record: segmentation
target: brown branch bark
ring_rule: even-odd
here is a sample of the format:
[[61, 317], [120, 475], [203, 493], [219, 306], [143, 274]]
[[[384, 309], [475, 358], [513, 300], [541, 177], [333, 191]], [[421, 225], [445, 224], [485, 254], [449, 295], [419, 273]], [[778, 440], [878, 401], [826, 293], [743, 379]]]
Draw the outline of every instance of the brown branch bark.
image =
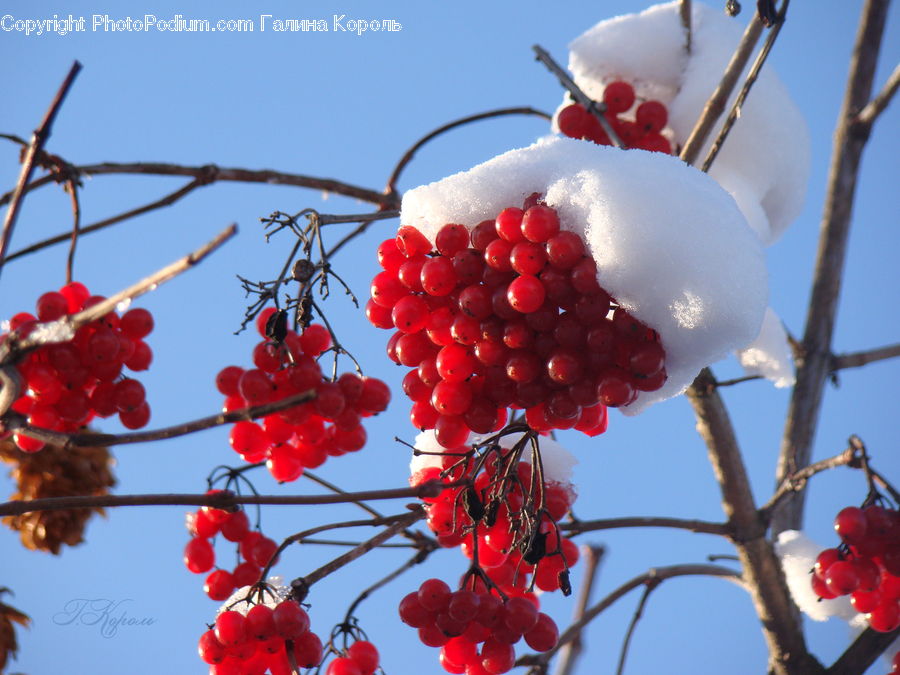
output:
[[875, 661], [900, 635], [900, 628], [890, 633], [880, 633], [867, 628], [838, 659], [835, 663], [826, 670], [827, 675], [857, 675], [867, 670]]
[[[583, 559], [585, 564], [584, 577], [580, 589], [578, 599], [572, 621], [577, 622], [582, 618], [590, 603], [593, 587], [602, 557], [605, 553], [605, 549], [600, 546], [588, 546], [583, 548]], [[560, 660], [554, 675], [573, 675], [576, 664], [583, 650], [582, 631], [579, 631], [561, 650]]]
[[[860, 161], [871, 127], [858, 121], [857, 115], [869, 101], [887, 13], [888, 0], [867, 0], [863, 8], [851, 62], [847, 87], [836, 131], [811, 295], [802, 344], [803, 357], [797, 362], [796, 382], [789, 406], [776, 474], [776, 484], [780, 485], [789, 474], [809, 464], [825, 384], [831, 371], [832, 338], [840, 293]], [[772, 522], [774, 537], [784, 530], [800, 528], [803, 520], [804, 496], [803, 492], [789, 496], [776, 512]]]
[[861, 110], [856, 119], [857, 124], [871, 127], [879, 115], [885, 110], [900, 86], [900, 63], [894, 69], [880, 92]]
[[772, 513], [785, 498], [790, 494], [804, 490], [809, 478], [821, 472], [842, 466], [852, 465], [857, 458], [855, 450], [851, 447], [840, 454], [809, 465], [787, 477], [769, 500], [759, 511], [762, 518], [767, 522], [771, 520]]
[[25, 155], [17, 184], [10, 197], [11, 202], [6, 214], [0, 236], [0, 270], [2, 270], [14, 228], [37, 158], [51, 134], [52, 126], [58, 112], [82, 65], [76, 60], [71, 67], [65, 79], [56, 94], [42, 121], [34, 133]]
[[534, 667], [528, 673], [537, 673], [542, 671], [557, 652], [576, 637], [585, 626], [631, 591], [653, 581], [659, 583], [668, 579], [684, 576], [711, 576], [722, 577], [742, 584], [741, 574], [732, 569], [721, 566], [702, 564], [682, 564], [651, 569], [623, 584], [596, 604], [588, 609], [581, 618], [568, 627], [560, 636], [556, 647], [538, 655], [526, 655], [518, 659], [515, 665], [529, 665]]
[[559, 523], [559, 529], [573, 535], [581, 534], [585, 532], [611, 529], [635, 527], [655, 527], [685, 529], [693, 532], [729, 536], [730, 532], [728, 525], [720, 523], [714, 523], [706, 521], [665, 517], [622, 517], [615, 518]]
[[690, 164], [695, 163], [703, 146], [710, 134], [716, 122], [723, 112], [726, 104], [757, 43], [764, 27], [756, 14], [748, 25], [737, 48], [728, 65], [722, 79], [706, 104], [700, 117], [691, 132], [680, 154], [681, 159]]
[[[204, 180], [206, 185], [221, 181], [233, 182], [260, 183], [308, 188], [342, 195], [390, 208], [399, 208], [399, 201], [396, 197], [334, 179], [295, 174], [266, 169], [260, 170], [253, 170], [241, 168], [224, 168], [213, 165], [190, 166], [167, 163], [124, 163], [107, 162], [98, 164], [77, 166], [72, 167], [79, 175], [88, 176], [122, 174], [184, 176]], [[56, 176], [45, 176], [25, 186], [24, 193], [56, 181]], [[0, 197], [0, 205], [7, 203], [12, 195], [8, 193]]]
[[766, 539], [766, 526], [756, 508], [746, 470], [727, 410], [715, 386], [715, 380], [709, 369], [704, 369], [688, 390], [687, 395], [695, 413], [698, 431], [707, 445], [709, 458], [722, 494], [722, 505], [732, 531], [732, 537], [743, 571], [743, 577], [758, 616], [770, 656], [770, 669], [778, 675], [797, 674], [807, 675], [821, 671], [821, 666], [808, 652], [801, 626], [788, 590], [781, 566], [772, 546]]
[[439, 481], [430, 481], [417, 487], [317, 495], [238, 495], [228, 492], [220, 492], [209, 494], [166, 494], [79, 496], [46, 498], [27, 501], [11, 501], [0, 504], [0, 516], [17, 515], [30, 512], [64, 510], [83, 508], [161, 505], [166, 506], [206, 506], [231, 511], [241, 504], [309, 505], [324, 505], [371, 500], [434, 497], [444, 488]]
[[861, 367], [871, 363], [900, 356], [900, 343], [896, 343], [884, 347], [863, 351], [837, 355], [834, 355], [831, 366], [831, 372], [849, 368]]

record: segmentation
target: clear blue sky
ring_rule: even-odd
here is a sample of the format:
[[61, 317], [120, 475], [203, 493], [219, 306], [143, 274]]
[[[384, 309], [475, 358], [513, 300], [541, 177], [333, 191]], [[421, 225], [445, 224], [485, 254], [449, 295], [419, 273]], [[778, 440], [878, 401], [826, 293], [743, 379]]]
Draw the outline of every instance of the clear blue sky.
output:
[[[153, 161], [271, 169], [332, 177], [380, 190], [396, 160], [415, 139], [450, 119], [497, 107], [527, 105], [552, 111], [562, 96], [559, 85], [532, 57], [530, 46], [538, 42], [564, 62], [568, 42], [601, 18], [644, 8], [649, 3], [627, 0], [559, 5], [534, 2], [377, 3], [347, 2], [189, 3], [85, 3], [0, 2], [0, 13], [25, 18], [96, 14], [223, 19], [273, 17], [396, 19], [402, 31], [361, 35], [326, 33], [86, 33], [36, 36], [0, 31], [0, 71], [4, 84], [0, 131], [27, 136], [38, 122], [74, 58], [85, 65], [58, 118], [48, 149], [74, 163]], [[4, 562], [0, 583], [15, 589], [14, 604], [33, 616], [32, 629], [20, 632], [21, 654], [10, 670], [28, 673], [202, 673], [195, 642], [217, 606], [202, 593], [202, 578], [186, 572], [180, 560], [185, 534], [182, 507], [115, 509], [89, 525], [86, 544], [54, 556], [22, 550], [15, 533], [0, 531]], [[289, 241], [263, 242], [259, 218], [276, 210], [357, 213], [367, 206], [294, 188], [217, 183], [172, 206], [82, 240], [75, 274], [96, 293], [109, 294], [197, 247], [231, 222], [240, 224], [240, 237], [198, 268], [140, 300], [156, 317], [154, 368], [142, 376], [153, 408], [152, 427], [212, 414], [222, 404], [212, 379], [225, 364], [248, 365], [254, 336], [234, 336], [245, 302], [236, 277], [275, 278]], [[613, 412], [609, 432], [594, 440], [564, 434], [562, 439], [578, 456], [579, 516], [664, 515], [720, 520], [719, 495], [687, 402], [679, 397], [632, 419]], [[772, 304], [795, 335], [802, 331], [831, 142], [860, 2], [794, 2], [772, 60], [810, 124], [813, 165], [806, 210], [770, 252]], [[764, 673], [764, 644], [748, 596], [728, 583], [702, 579], [670, 581], [654, 595], [633, 642], [628, 672]], [[851, 351], [897, 342], [897, 141], [900, 113], [896, 104], [881, 117], [865, 155], [835, 340], [836, 351]], [[895, 409], [900, 362], [841, 373], [839, 388], [828, 387], [814, 457], [839, 453], [852, 432], [866, 440], [877, 468], [900, 481]], [[235, 460], [222, 429], [185, 438], [117, 449], [118, 493], [200, 492], [211, 467]], [[382, 650], [387, 673], [438, 673], [437, 651], [418, 645], [414, 632], [396, 620], [396, 601], [430, 575], [452, 580], [465, 569], [458, 551], [445, 551], [375, 595], [359, 609], [360, 623]], [[684, 532], [619, 530], [581, 537], [609, 547], [595, 593], [598, 598], [650, 566], [704, 560], [706, 555], [732, 552], [726, 541]], [[538, 118], [509, 118], [480, 123], [441, 138], [420, 152], [399, 186], [406, 189], [472, 166], [548, 131]], [[726, 392], [758, 500], [770, 495], [788, 393], [754, 381]], [[388, 413], [366, 423], [371, 442], [359, 455], [330, 461], [320, 472], [347, 489], [402, 486], [407, 478], [408, 452], [392, 438], [413, 439], [405, 401], [398, 395]], [[64, 283], [65, 249], [58, 247], [10, 264], [0, 278], [0, 317], [31, 309], [37, 296]], [[310, 597], [314, 630], [327, 634], [361, 586], [400, 564], [404, 552], [377, 552], [316, 587]], [[87, 179], [81, 197], [85, 224], [150, 201], [184, 184], [182, 179], [124, 176]], [[337, 293], [328, 304], [329, 316], [367, 371], [397, 386], [401, 375], [383, 356], [384, 335]], [[841, 469], [813, 481], [807, 530], [823, 543], [832, 543], [831, 521], [836, 511], [865, 497], [863, 476]], [[70, 227], [70, 205], [60, 190], [47, 189], [27, 199], [13, 242], [14, 249]], [[152, 626], [124, 627], [108, 638], [95, 626], [61, 625], [53, 618], [77, 597], [124, 601], [129, 617], [154, 619]], [[580, 671], [610, 673], [637, 597], [629, 597], [593, 624]], [[386, 221], [333, 261], [355, 292], [364, 297], [376, 266], [374, 248], [395, 226]], [[264, 512], [264, 530], [276, 539], [319, 523], [356, 515], [347, 508], [286, 508]], [[847, 645], [846, 627], [836, 621], [808, 626], [812, 651], [827, 663]], [[309, 547], [288, 552], [277, 569], [288, 578], [303, 575], [337, 553]], [[900, 11], [891, 10], [877, 82], [882, 83], [900, 56]], [[17, 147], [0, 145], [0, 185], [10, 188], [17, 178]], [[308, 481], [281, 487], [262, 474], [256, 485], [263, 493], [313, 492]], [[573, 602], [553, 597], [545, 606], [565, 626]], [[733, 359], [714, 366], [722, 378], [740, 374]], [[0, 486], [6, 495], [14, 488], [4, 474]]]

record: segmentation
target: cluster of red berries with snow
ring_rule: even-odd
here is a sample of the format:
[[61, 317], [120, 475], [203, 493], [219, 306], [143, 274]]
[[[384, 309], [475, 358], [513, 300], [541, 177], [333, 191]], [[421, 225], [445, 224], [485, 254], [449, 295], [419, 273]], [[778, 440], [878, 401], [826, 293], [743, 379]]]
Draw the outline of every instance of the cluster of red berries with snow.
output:
[[[184, 562], [188, 570], [197, 574], [210, 572], [206, 579], [204, 590], [211, 599], [221, 601], [227, 599], [236, 588], [253, 585], [259, 581], [262, 569], [270, 563], [278, 548], [277, 543], [257, 530], [251, 530], [248, 517], [243, 510], [233, 512], [202, 506], [198, 511], [187, 515], [187, 528], [192, 537], [184, 548]], [[217, 561], [212, 539], [219, 534], [237, 545], [242, 560], [233, 570], [217, 569], [211, 572]]]
[[[28, 425], [68, 433], [75, 432], [87, 425], [95, 416], [104, 418], [117, 414], [125, 428], [136, 429], [146, 426], [151, 411], [145, 399], [145, 388], [139, 381], [122, 375], [123, 366], [135, 372], [148, 369], [153, 353], [143, 339], [152, 331], [154, 324], [151, 312], [137, 307], [120, 316], [114, 311], [78, 329], [70, 341], [40, 346], [15, 365], [27, 391], [13, 403], [12, 410], [27, 417]], [[36, 316], [27, 312], [18, 313], [10, 319], [9, 328], [20, 337], [26, 336], [42, 322], [52, 322], [92, 306], [104, 300], [103, 296], [92, 296], [83, 284], [73, 281], [60, 289], [42, 294], [36, 304]], [[38, 452], [45, 444], [18, 432], [13, 435], [17, 445], [23, 452]]]
[[[240, 609], [226, 609], [218, 614], [214, 626], [201, 635], [198, 646], [199, 657], [210, 666], [209, 675], [288, 675], [292, 674], [291, 659], [301, 668], [314, 668], [322, 662], [323, 646], [319, 637], [310, 630], [310, 619], [305, 610], [293, 599], [284, 599], [273, 606], [266, 604], [233, 603]], [[351, 671], [342, 671], [339, 675], [351, 675]]]
[[[636, 100], [634, 89], [629, 83], [622, 81], [615, 81], [607, 85], [603, 94], [603, 102], [606, 107], [605, 117], [626, 148], [634, 148], [671, 154], [672, 150], [669, 140], [661, 133], [668, 121], [668, 111], [664, 104], [656, 100], [649, 100], [639, 103], [628, 118]], [[558, 114], [557, 124], [561, 133], [572, 138], [589, 140], [600, 145], [612, 145], [612, 142], [598, 119], [580, 104], [574, 103], [563, 108]]]
[[[230, 432], [230, 445], [245, 460], [252, 463], [265, 461], [273, 477], [280, 482], [290, 482], [300, 477], [304, 469], [318, 467], [329, 457], [361, 450], [368, 436], [360, 420], [385, 410], [390, 400], [390, 389], [380, 379], [345, 372], [334, 382], [324, 376], [316, 359], [332, 346], [331, 335], [322, 325], [311, 324], [301, 334], [288, 330], [282, 341], [277, 342], [266, 339], [255, 346], [252, 357], [255, 369], [227, 366], [216, 377], [216, 387], [226, 398], [223, 409], [227, 411], [274, 402], [307, 391], [315, 393], [313, 400], [263, 417], [261, 422], [243, 421], [235, 423]], [[265, 339], [267, 322], [276, 310], [271, 307], [259, 315], [256, 326]]]
[[403, 389], [412, 401], [411, 421], [418, 429], [434, 429], [438, 441], [445, 449], [462, 445], [470, 433], [495, 432], [505, 424], [508, 407], [525, 409], [528, 425], [537, 430], [575, 428], [593, 436], [606, 429], [606, 406], [623, 406], [635, 401], [640, 391], [656, 391], [666, 382], [665, 355], [658, 334], [617, 306], [610, 317], [612, 298], [598, 283], [596, 265], [578, 234], [561, 228], [558, 214], [534, 193], [519, 207], [504, 208], [494, 220], [485, 220], [470, 231], [461, 224], [446, 224], [436, 233], [433, 252], [431, 243], [415, 226], [401, 226], [395, 239], [385, 240], [377, 250], [382, 271], [373, 279], [366, 314], [373, 326], [396, 330], [387, 347], [389, 358], [412, 369], [403, 380]]
[[811, 580], [813, 590], [821, 599], [830, 599], [849, 594], [852, 607], [866, 616], [869, 627], [880, 632], [891, 632], [900, 626], [900, 512], [874, 503], [864, 508], [846, 507], [836, 516], [834, 528], [843, 543], [838, 547], [824, 550], [817, 556]]
[[426, 646], [441, 647], [440, 662], [447, 673], [474, 675], [496, 675], [511, 670], [515, 662], [515, 644], [524, 638], [529, 647], [540, 652], [551, 650], [558, 642], [558, 629], [553, 619], [539, 610], [537, 597], [530, 592], [508, 597], [504, 600], [484, 590], [480, 592], [464, 589], [452, 592], [446, 583], [438, 579], [429, 579], [422, 583], [417, 592], [410, 593], [401, 600], [399, 611], [402, 622], [418, 629], [419, 638]]

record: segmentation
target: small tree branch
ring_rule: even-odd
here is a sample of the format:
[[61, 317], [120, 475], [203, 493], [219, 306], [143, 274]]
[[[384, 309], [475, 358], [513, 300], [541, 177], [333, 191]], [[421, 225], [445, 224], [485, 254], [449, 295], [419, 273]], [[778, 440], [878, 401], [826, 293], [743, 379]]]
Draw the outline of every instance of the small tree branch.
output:
[[900, 343], [895, 343], [884, 347], [858, 352], [836, 355], [832, 357], [831, 370], [832, 372], [844, 369], [851, 368], [861, 367], [874, 362], [895, 358], [900, 356]]
[[894, 69], [888, 79], [881, 91], [860, 111], [856, 118], [856, 125], [870, 128], [874, 123], [877, 118], [887, 107], [900, 86], [900, 63]]
[[770, 29], [766, 39], [745, 80], [717, 137], [711, 147], [703, 163], [701, 171], [708, 172], [735, 123], [740, 116], [742, 108], [751, 89], [757, 80], [760, 72], [767, 59], [785, 21], [789, 0], [782, 0], [781, 7], [776, 17], [774, 25]]
[[[796, 382], [789, 405], [776, 473], [776, 485], [780, 485], [788, 475], [809, 464], [825, 384], [832, 370], [832, 339], [842, 281], [860, 162], [870, 129], [856, 122], [857, 113], [869, 102], [887, 14], [888, 0], [868, 0], [863, 7], [850, 66], [847, 87], [836, 131], [811, 294], [802, 344], [802, 358], [797, 362]], [[772, 521], [773, 537], [788, 529], [800, 529], [803, 519], [804, 491], [789, 496], [779, 507]]]
[[[144, 205], [82, 227], [79, 231], [79, 236], [86, 235], [151, 211], [173, 204], [199, 187], [207, 185], [208, 181], [198, 177], [179, 189], [159, 199]], [[14, 252], [7, 257], [8, 262], [70, 239], [72, 233], [60, 233]]]
[[[583, 553], [582, 557], [585, 565], [584, 574], [573, 618], [573, 622], [578, 622], [584, 615], [590, 602], [593, 588], [599, 566], [606, 549], [601, 546], [587, 546], [582, 549]], [[582, 631], [578, 632], [562, 649], [559, 663], [554, 675], [572, 675], [576, 664], [583, 650]]]
[[679, 14], [681, 22], [685, 35], [685, 49], [689, 55], [692, 50], [692, 4], [691, 0], [680, 0], [679, 5]]
[[76, 330], [114, 310], [123, 300], [131, 300], [154, 289], [159, 285], [168, 281], [196, 265], [236, 234], [237, 226], [231, 225], [202, 247], [152, 274], [144, 279], [100, 302], [75, 314], [62, 318], [55, 322], [40, 324], [26, 337], [19, 339], [7, 339], [0, 348], [0, 361], [6, 362], [10, 358], [42, 345], [66, 341], [72, 338]]
[[473, 122], [496, 117], [511, 115], [535, 115], [550, 121], [551, 117], [548, 113], [529, 107], [517, 107], [497, 109], [475, 114], [452, 121], [428, 133], [413, 144], [400, 159], [389, 177], [385, 191], [388, 194], [396, 194], [396, 184], [402, 172], [412, 159], [417, 151], [431, 140], [453, 129]]
[[630, 643], [638, 622], [642, 618], [645, 607], [651, 593], [658, 587], [660, 582], [656, 579], [652, 579], [645, 584], [644, 590], [630, 622], [624, 638], [616, 671], [616, 675], [623, 675], [625, 664]]
[[[0, 516], [18, 515], [31, 512], [65, 510], [84, 508], [161, 505], [166, 506], [207, 506], [233, 512], [241, 504], [308, 505], [326, 505], [342, 503], [352, 503], [357, 501], [433, 497], [440, 493], [444, 486], [438, 481], [430, 481], [416, 487], [318, 495], [237, 495], [227, 491], [208, 494], [159, 494], [53, 497], [25, 501], [15, 500], [0, 504]], [[369, 520], [361, 524], [371, 524]]]
[[683, 529], [699, 533], [713, 534], [723, 536], [730, 536], [731, 532], [727, 524], [714, 523], [706, 521], [664, 517], [622, 517], [618, 518], [600, 519], [584, 521], [580, 520], [571, 522], [559, 523], [559, 529], [573, 535], [581, 534], [585, 532], [611, 529], [635, 527], [655, 527]]
[[256, 419], [313, 400], [315, 396], [314, 389], [289, 396], [277, 401], [221, 413], [159, 429], [121, 434], [84, 433], [70, 434], [30, 426], [20, 420], [13, 419], [9, 421], [8, 426], [11, 430], [17, 430], [32, 438], [67, 449], [74, 447], [110, 446], [139, 443], [169, 439], [240, 421]]
[[71, 179], [67, 183], [67, 191], [69, 192], [72, 206], [73, 216], [73, 225], [70, 237], [70, 245], [66, 265], [66, 284], [73, 282], [74, 265], [74, 261], [77, 244], [80, 233], [81, 217], [81, 209], [78, 191], [78, 181]]
[[535, 53], [537, 60], [541, 61], [550, 71], [554, 73], [562, 85], [570, 93], [574, 100], [580, 104], [591, 114], [596, 118], [614, 146], [618, 148], [625, 148], [624, 144], [605, 116], [606, 108], [605, 104], [601, 102], [596, 102], [589, 98], [556, 62], [548, 52], [538, 45], [533, 45], [532, 49]]
[[760, 514], [764, 521], [770, 522], [773, 512], [788, 495], [803, 490], [811, 477], [821, 472], [842, 466], [852, 466], [858, 458], [855, 450], [851, 447], [838, 455], [828, 458], [807, 466], [795, 472], [786, 478], [766, 504], [760, 508]]
[[741, 574], [733, 569], [720, 566], [704, 564], [681, 564], [651, 569], [623, 584], [596, 604], [588, 609], [580, 619], [572, 624], [561, 634], [556, 647], [538, 655], [525, 655], [518, 660], [516, 665], [527, 665], [536, 666], [530, 672], [539, 672], [561, 648], [576, 637], [585, 626], [631, 591], [642, 586], [654, 579], [658, 584], [668, 579], [685, 576], [709, 576], [722, 577], [744, 586]]
[[744, 33], [738, 46], [725, 70], [722, 79], [708, 100], [701, 115], [691, 132], [680, 154], [681, 159], [688, 163], [693, 165], [697, 159], [716, 122], [724, 110], [727, 102], [756, 45], [762, 32], [763, 25], [755, 13]]
[[66, 96], [82, 66], [79, 62], [75, 61], [55, 96], [41, 123], [34, 133], [25, 155], [17, 184], [11, 196], [11, 202], [6, 214], [0, 236], [0, 270], [2, 270], [15, 224], [38, 156], [50, 135], [57, 114]]
[[825, 672], [829, 675], [856, 675], [867, 670], [875, 661], [900, 635], [900, 628], [896, 629], [890, 633], [880, 633], [867, 628], [834, 663]]

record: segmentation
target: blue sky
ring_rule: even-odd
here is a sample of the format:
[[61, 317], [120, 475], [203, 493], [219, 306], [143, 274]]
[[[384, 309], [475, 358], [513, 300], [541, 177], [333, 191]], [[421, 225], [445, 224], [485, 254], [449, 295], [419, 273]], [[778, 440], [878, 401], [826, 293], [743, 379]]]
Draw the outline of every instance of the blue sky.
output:
[[[545, 2], [391, 2], [303, 3], [269, 2], [250, 10], [245, 2], [92, 4], [78, 0], [67, 4], [0, 2], [0, 13], [22, 18], [90, 16], [232, 19], [272, 17], [394, 19], [403, 30], [377, 33], [150, 33], [88, 31], [61, 36], [0, 32], [0, 73], [5, 84], [0, 132], [29, 136], [74, 58], [85, 65], [54, 126], [47, 149], [74, 163], [153, 161], [277, 170], [336, 178], [379, 190], [404, 149], [426, 132], [454, 118], [498, 107], [525, 105], [552, 111], [562, 97], [559, 85], [532, 57], [530, 46], [538, 42], [564, 63], [567, 42], [602, 18], [644, 8], [645, 2], [570, 3], [550, 10]], [[87, 543], [57, 557], [22, 550], [15, 533], [0, 531], [4, 562], [1, 583], [15, 589], [14, 604], [33, 617], [32, 630], [20, 632], [21, 654], [13, 669], [34, 675], [61, 671], [107, 673], [205, 672], [195, 653], [196, 640], [216, 607], [202, 592], [202, 578], [186, 572], [181, 562], [184, 508], [113, 509], [88, 527]], [[284, 237], [265, 244], [259, 219], [275, 210], [296, 212], [308, 206], [327, 213], [359, 213], [368, 207], [352, 200], [289, 187], [219, 184], [197, 191], [181, 202], [82, 240], [75, 275], [97, 293], [109, 294], [197, 247], [231, 222], [239, 223], [240, 236], [198, 268], [138, 301], [156, 316], [154, 368], [142, 375], [153, 409], [152, 427], [212, 414], [222, 403], [212, 381], [223, 365], [249, 364], [254, 335], [233, 336], [246, 303], [235, 274], [256, 280], [276, 277], [289, 243]], [[721, 520], [720, 498], [687, 402], [678, 397], [631, 419], [613, 412], [608, 433], [593, 440], [566, 434], [561, 438], [578, 456], [579, 516], [664, 515]], [[809, 123], [812, 142], [812, 169], [805, 211], [769, 253], [772, 304], [794, 334], [802, 333], [833, 131], [860, 3], [829, 1], [795, 4], [771, 59]], [[628, 672], [763, 673], [766, 651], [751, 604], [743, 591], [717, 580], [670, 581], [654, 595], [632, 644]], [[896, 218], [900, 208], [897, 186], [897, 105], [881, 116], [864, 158], [834, 348], [850, 352], [897, 341], [900, 329], [894, 298], [898, 287]], [[895, 404], [900, 365], [894, 361], [840, 374], [840, 387], [827, 388], [814, 458], [837, 454], [853, 432], [866, 440], [878, 469], [900, 481]], [[235, 458], [221, 429], [185, 438], [116, 450], [119, 493], [200, 492], [210, 468]], [[359, 610], [361, 625], [382, 649], [387, 673], [438, 673], [437, 651], [419, 645], [413, 631], [395, 619], [398, 599], [430, 575], [452, 580], [465, 569], [460, 553], [446, 550], [373, 596]], [[466, 168], [547, 133], [538, 118], [503, 118], [473, 125], [444, 136], [420, 151], [399, 184], [404, 190]], [[707, 554], [731, 553], [727, 542], [685, 532], [618, 530], [581, 537], [609, 547], [594, 594], [599, 597], [650, 566], [704, 560]], [[725, 392], [759, 501], [770, 495], [788, 393], [753, 381]], [[348, 490], [405, 485], [408, 454], [392, 437], [413, 438], [405, 402], [398, 394], [388, 413], [368, 421], [369, 445], [357, 455], [329, 461], [319, 472]], [[367, 557], [316, 587], [310, 599], [314, 630], [327, 634], [359, 589], [401, 563], [404, 552], [387, 550]], [[64, 283], [65, 248], [56, 247], [9, 264], [0, 279], [0, 317], [31, 309], [37, 296]], [[86, 180], [81, 199], [85, 224], [153, 200], [185, 183], [183, 179], [105, 175]], [[367, 372], [398, 386], [401, 375], [383, 356], [384, 333], [371, 327], [346, 299], [335, 293], [327, 314]], [[814, 539], [831, 544], [831, 521], [836, 511], [865, 497], [863, 476], [838, 469], [812, 482], [807, 527]], [[70, 227], [68, 197], [49, 187], [27, 199], [13, 241], [13, 250]], [[590, 628], [582, 672], [612, 673], [636, 597], [627, 597]], [[129, 616], [154, 620], [104, 637], [97, 626], [65, 625], [59, 616], [68, 601], [82, 598], [118, 601]], [[340, 254], [333, 264], [363, 298], [377, 266], [373, 249], [396, 225], [387, 220]], [[316, 524], [356, 516], [348, 507], [267, 509], [263, 529], [276, 539]], [[847, 645], [846, 628], [836, 621], [808, 626], [811, 649], [827, 663]], [[306, 574], [337, 552], [307, 547], [287, 552], [277, 570], [289, 578]], [[900, 12], [891, 10], [876, 82], [882, 83], [900, 56]], [[0, 145], [0, 185], [11, 188], [17, 176], [17, 148]], [[313, 492], [309, 481], [281, 487], [262, 474], [256, 485], [264, 493]], [[561, 626], [571, 614], [572, 601], [553, 597], [546, 605]], [[714, 367], [723, 379], [740, 373], [732, 358]], [[0, 484], [9, 495], [13, 485], [5, 476]]]

